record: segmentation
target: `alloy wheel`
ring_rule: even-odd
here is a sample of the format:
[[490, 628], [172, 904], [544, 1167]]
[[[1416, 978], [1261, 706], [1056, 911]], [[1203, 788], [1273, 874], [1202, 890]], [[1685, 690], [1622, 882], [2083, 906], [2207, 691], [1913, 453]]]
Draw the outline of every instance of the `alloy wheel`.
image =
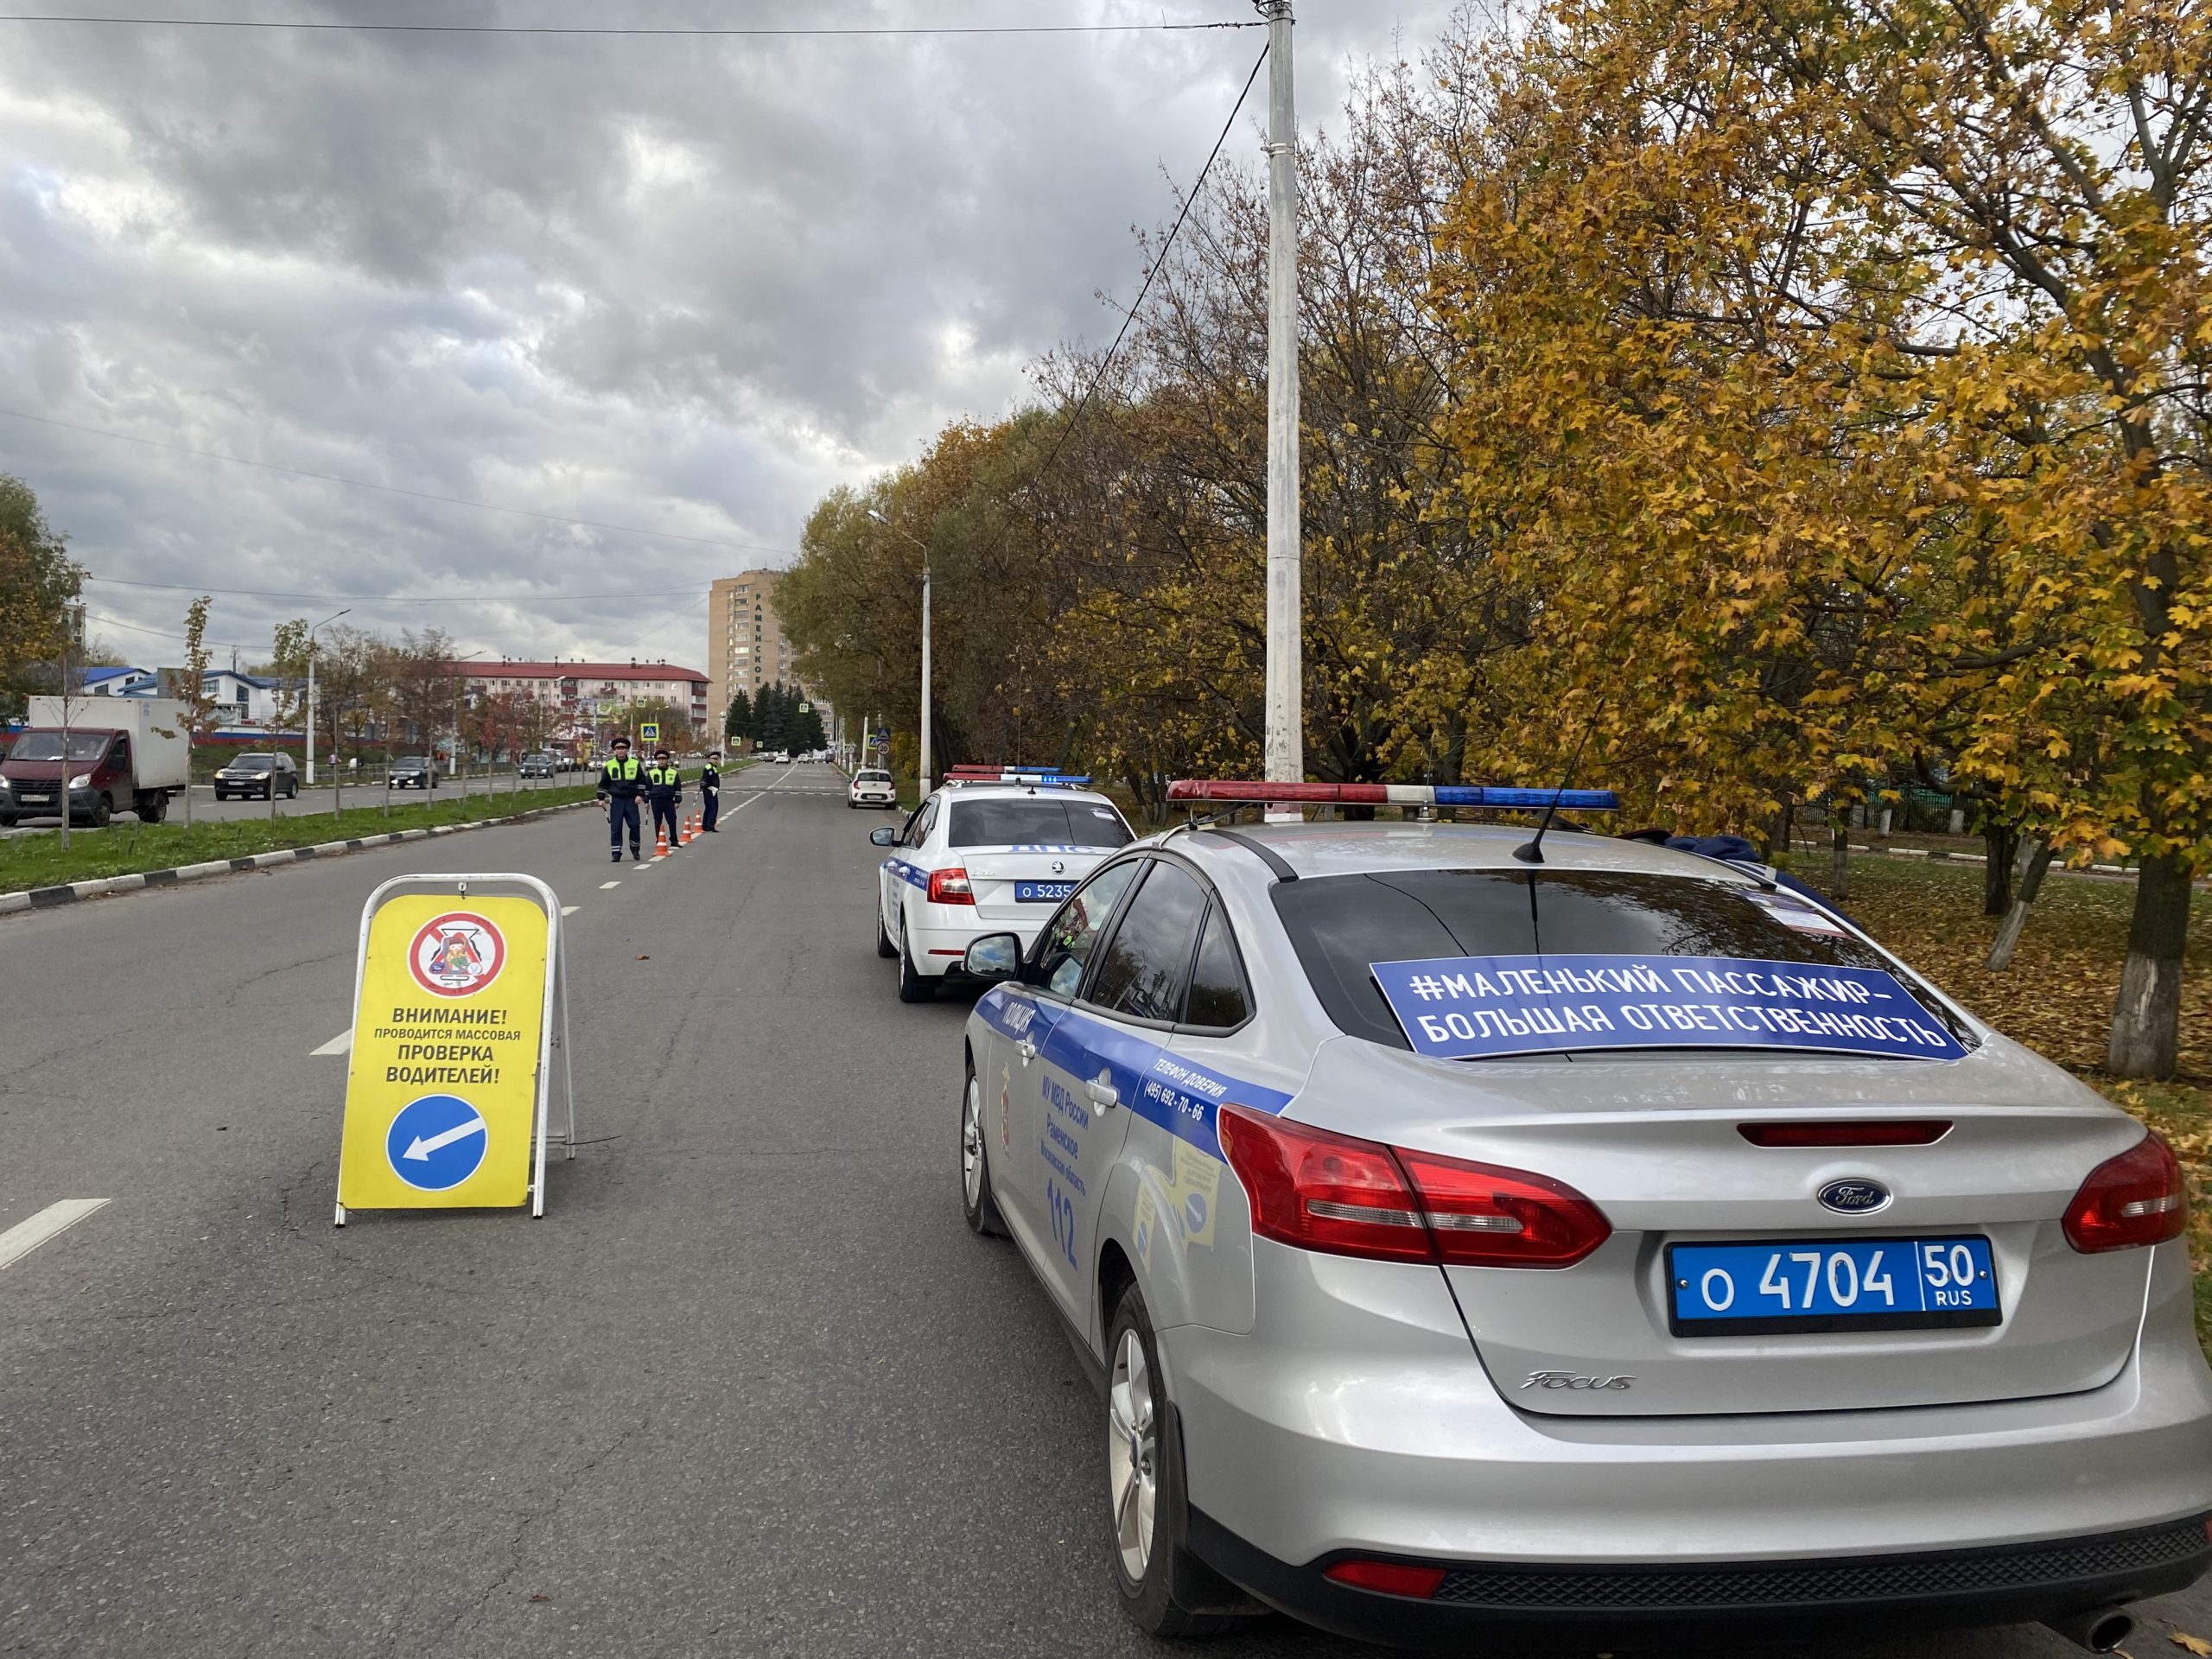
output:
[[1115, 1356], [1109, 1396], [1109, 1478], [1115, 1535], [1123, 1573], [1132, 1584], [1143, 1581], [1153, 1553], [1157, 1491], [1157, 1428], [1153, 1390], [1140, 1333], [1133, 1328], [1124, 1330]]

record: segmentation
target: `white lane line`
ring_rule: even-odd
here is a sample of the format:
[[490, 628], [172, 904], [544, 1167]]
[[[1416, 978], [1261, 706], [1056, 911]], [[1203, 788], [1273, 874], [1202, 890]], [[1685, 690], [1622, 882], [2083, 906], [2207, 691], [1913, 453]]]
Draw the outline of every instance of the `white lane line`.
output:
[[58, 1201], [0, 1235], [0, 1269], [3, 1269], [110, 1202], [107, 1198], [79, 1198]]
[[350, 1027], [324, 1044], [310, 1051], [311, 1056], [332, 1056], [348, 1052], [353, 1044], [353, 1027]]
[[562, 915], [565, 917], [575, 914], [581, 907], [574, 905], [563, 906], [561, 912]]
[[618, 887], [622, 883], [618, 880], [600, 884], [601, 890], [604, 891]]

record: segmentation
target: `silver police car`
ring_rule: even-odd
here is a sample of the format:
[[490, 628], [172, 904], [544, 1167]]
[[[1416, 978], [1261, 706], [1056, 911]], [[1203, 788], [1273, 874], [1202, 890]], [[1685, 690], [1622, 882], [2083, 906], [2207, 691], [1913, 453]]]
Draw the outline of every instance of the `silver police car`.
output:
[[1526, 829], [1407, 822], [1181, 829], [1128, 847], [1090, 876], [1027, 950], [1009, 933], [976, 939], [965, 968], [993, 984], [968, 1020], [959, 1154], [965, 1211], [976, 1232], [1012, 1234], [1101, 1384], [1111, 1566], [1128, 1611], [1154, 1633], [1204, 1634], [1270, 1606], [1344, 1634], [1421, 1647], [1570, 1640], [1582, 1646], [2044, 1620], [2101, 1651], [2127, 1635], [2126, 1602], [2188, 1586], [2212, 1563], [2212, 1377], [2194, 1338], [2182, 1176], [2171, 1149], [2093, 1091], [1954, 1004], [1832, 909], [1778, 888], [1767, 872], [1649, 845], [1554, 829], [1529, 862]]

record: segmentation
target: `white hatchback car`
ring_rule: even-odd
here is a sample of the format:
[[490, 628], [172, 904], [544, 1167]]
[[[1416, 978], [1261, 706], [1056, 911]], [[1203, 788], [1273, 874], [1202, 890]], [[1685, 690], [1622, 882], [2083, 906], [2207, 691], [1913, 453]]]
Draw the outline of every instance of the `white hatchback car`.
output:
[[895, 786], [890, 772], [880, 769], [863, 769], [854, 773], [849, 787], [849, 807], [858, 808], [869, 806], [891, 807], [896, 804]]
[[1079, 786], [1089, 780], [1046, 772], [1008, 773], [1001, 780], [951, 779], [928, 798], [899, 830], [878, 829], [869, 837], [874, 844], [893, 849], [879, 868], [876, 944], [878, 956], [899, 960], [899, 996], [909, 1002], [931, 1000], [946, 975], [958, 969], [969, 942], [982, 934], [1012, 931], [1027, 946], [1051, 915], [1093, 868], [1133, 839], [1133, 833], [1109, 798]]

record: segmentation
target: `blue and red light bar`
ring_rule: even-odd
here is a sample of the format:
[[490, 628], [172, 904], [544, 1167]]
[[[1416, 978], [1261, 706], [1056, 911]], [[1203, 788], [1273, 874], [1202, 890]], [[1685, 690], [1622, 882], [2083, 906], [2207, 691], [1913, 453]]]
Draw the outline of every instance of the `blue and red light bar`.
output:
[[1092, 781], [1089, 775], [1067, 774], [1052, 767], [1016, 767], [970, 763], [954, 766], [948, 770], [943, 780], [948, 784], [978, 783], [1086, 786]]
[[1169, 783], [1168, 801], [1249, 804], [1455, 806], [1540, 812], [1554, 805], [1562, 810], [1618, 810], [1621, 804], [1616, 792], [1609, 790], [1559, 789], [1478, 785], [1297, 783], [1253, 780], [1179, 779]]

